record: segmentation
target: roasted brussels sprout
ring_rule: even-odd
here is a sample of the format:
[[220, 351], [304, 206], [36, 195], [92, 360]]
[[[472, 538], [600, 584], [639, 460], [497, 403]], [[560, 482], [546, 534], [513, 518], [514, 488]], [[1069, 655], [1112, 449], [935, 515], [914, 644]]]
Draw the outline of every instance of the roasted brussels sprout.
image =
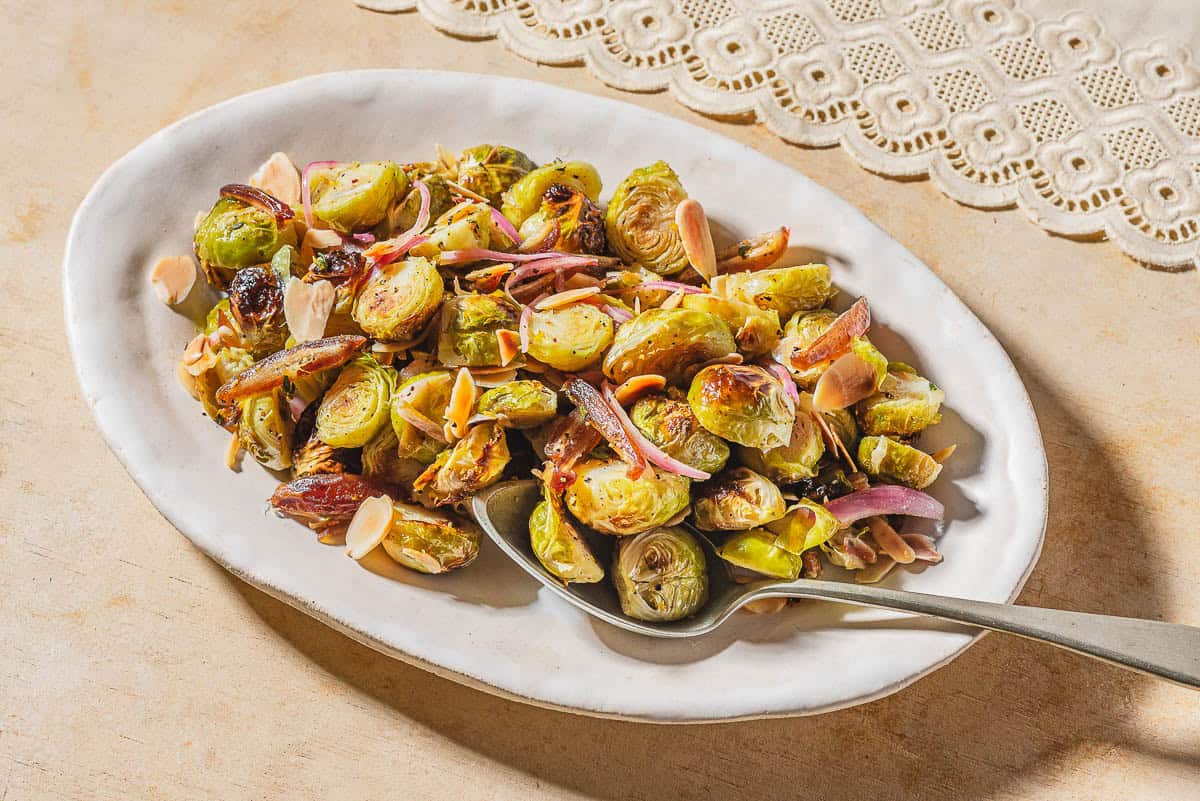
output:
[[412, 257], [381, 266], [364, 285], [353, 304], [353, 318], [367, 334], [382, 341], [403, 342], [412, 340], [438, 311], [444, 295], [442, 278], [431, 261], [419, 257]]
[[554, 419], [557, 414], [558, 400], [557, 393], [537, 380], [516, 380], [488, 390], [478, 400], [477, 413], [495, 417], [500, 424], [508, 428], [525, 429], [537, 427]]
[[718, 555], [726, 561], [738, 567], [778, 579], [793, 580], [798, 578], [804, 565], [801, 556], [790, 552], [776, 545], [776, 535], [764, 528], [753, 528], [733, 535], [717, 548]]
[[533, 312], [528, 326], [529, 338], [528, 355], [557, 369], [569, 372], [579, 371], [598, 361], [614, 339], [613, 320], [609, 315], [594, 306], [583, 304], [575, 304], [566, 307]]
[[556, 161], [536, 168], [520, 178], [504, 193], [501, 210], [505, 217], [518, 228], [540, 208], [546, 191], [555, 184], [581, 190], [590, 201], [597, 202], [602, 186], [600, 176], [591, 164], [578, 161]]
[[618, 383], [639, 374], [660, 374], [670, 383], [681, 385], [691, 379], [698, 365], [735, 352], [736, 346], [728, 326], [717, 316], [706, 312], [681, 309], [650, 309], [619, 327], [603, 363], [603, 372]]
[[701, 530], [742, 530], [760, 526], [783, 517], [787, 510], [780, 489], [767, 478], [746, 467], [735, 467], [698, 486], [695, 495], [693, 514], [693, 524]]
[[323, 398], [316, 416], [316, 434], [324, 442], [334, 447], [358, 448], [367, 444], [387, 422], [391, 398], [396, 379], [395, 372], [389, 367], [382, 366], [370, 356], [359, 356], [345, 366]]
[[805, 392], [801, 397], [790, 439], [786, 445], [764, 451], [757, 448], [739, 447], [739, 455], [744, 464], [780, 483], [791, 484], [817, 475], [819, 462], [826, 451], [821, 433], [811, 415], [811, 396]]
[[687, 194], [674, 171], [662, 160], [634, 170], [619, 184], [607, 207], [605, 222], [609, 246], [626, 263], [636, 265], [661, 275], [674, 274], [686, 268], [689, 263], [675, 220], [675, 209]]
[[452, 514], [428, 510], [421, 507], [402, 503], [393, 503], [393, 515], [391, 527], [381, 543], [386, 553], [395, 561], [405, 567], [425, 574], [441, 574], [470, 564], [478, 555], [482, 533], [475, 524]]
[[661, 395], [651, 395], [639, 399], [631, 409], [630, 416], [633, 423], [650, 441], [673, 458], [699, 470], [709, 473], [716, 473], [723, 469], [730, 454], [729, 447], [725, 442], [702, 427], [686, 402]]
[[723, 277], [722, 294], [732, 299], [752, 304], [765, 309], [772, 309], [778, 313], [781, 319], [789, 318], [798, 311], [820, 309], [837, 293], [831, 282], [831, 275], [828, 266], [821, 264], [803, 265], [732, 274]]
[[222, 197], [214, 205], [195, 232], [194, 249], [211, 284], [223, 288], [236, 271], [244, 267], [269, 262], [277, 251], [285, 245], [295, 245], [297, 240], [294, 223], [290, 220], [280, 225], [273, 213], [235, 198]]
[[292, 450], [291, 445], [293, 426], [286, 401], [284, 401], [280, 390], [274, 390], [242, 400], [237, 434], [241, 446], [260, 463], [269, 469], [282, 470], [292, 466]]
[[940, 474], [942, 466], [929, 455], [920, 450], [886, 436], [865, 436], [859, 443], [857, 457], [860, 468], [869, 475], [883, 477], [919, 489], [929, 486]]
[[727, 440], [766, 451], [788, 444], [792, 437], [796, 414], [795, 405], [780, 382], [763, 368], [750, 365], [716, 364], [703, 369], [693, 378], [688, 394], [688, 401], [695, 416], [706, 429]]
[[552, 184], [546, 191], [539, 210], [525, 220], [520, 227], [519, 232], [522, 238], [522, 251], [535, 252], [552, 250], [576, 253], [601, 254], [607, 249], [607, 243], [603, 211], [579, 189], [560, 184]]
[[415, 459], [399, 457], [398, 438], [393, 427], [389, 424], [382, 427], [372, 440], [363, 447], [361, 456], [363, 475], [380, 483], [401, 486], [411, 485], [414, 479], [423, 472], [427, 465]]
[[522, 152], [508, 146], [484, 144], [463, 150], [458, 159], [457, 183], [475, 193], [487, 198], [488, 202], [498, 206], [503, 193], [518, 180], [535, 168], [534, 162]]
[[396, 163], [386, 161], [374, 162], [354, 162], [329, 169], [315, 171], [309, 178], [313, 216], [330, 228], [341, 233], [348, 233], [370, 229], [385, 219], [390, 208], [403, 197], [408, 188], [408, 178]]
[[[381, 238], [388, 238], [398, 233], [409, 230], [416, 222], [422, 202], [422, 197], [416, 187], [411, 187], [401, 202], [394, 206], [378, 232]], [[409, 181], [422, 180], [430, 194], [430, 205], [429, 214], [431, 220], [437, 220], [455, 205], [445, 178], [436, 174], [422, 176], [414, 171]]]
[[510, 455], [504, 430], [495, 422], [483, 422], [472, 427], [453, 447], [441, 452], [430, 467], [415, 480], [414, 487], [420, 494], [420, 499], [436, 506], [441, 506], [456, 503], [498, 481], [510, 459]]
[[283, 348], [289, 334], [283, 312], [283, 290], [273, 269], [268, 266], [254, 266], [240, 269], [230, 281], [228, 287], [228, 308], [241, 336], [242, 343], [256, 356], [264, 356]]
[[613, 567], [613, 579], [624, 614], [635, 619], [653, 622], [666, 622], [683, 619], [695, 613], [706, 603], [708, 595], [708, 573], [703, 549], [695, 537], [682, 528], [662, 527], [620, 540], [616, 549]]
[[248, 350], [234, 347], [228, 347], [216, 350], [216, 360], [213, 366], [190, 382], [193, 394], [202, 404], [207, 415], [220, 425], [225, 426], [226, 414], [217, 403], [215, 396], [218, 389], [227, 382], [251, 367], [255, 361]]
[[877, 392], [860, 402], [857, 407], [857, 415], [865, 433], [875, 435], [910, 436], [941, 420], [940, 407], [945, 393], [902, 363], [892, 363]]
[[559, 496], [543, 486], [543, 499], [535, 508], [529, 519], [530, 543], [534, 554], [548, 571], [565, 583], [595, 583], [604, 579], [604, 571], [581, 534], [567, 516]]
[[575, 480], [566, 488], [565, 499], [567, 507], [580, 522], [596, 531], [621, 536], [639, 533], [663, 525], [688, 507], [690, 479], [650, 467], [635, 480], [628, 477], [628, 466], [620, 460], [592, 458], [575, 467]]
[[[839, 315], [829, 309], [819, 309], [814, 311], [803, 311], [795, 313], [787, 322], [784, 329], [784, 337], [789, 343], [788, 350], [807, 347], [829, 328]], [[807, 369], [798, 369], [790, 365], [790, 361], [786, 356], [780, 360], [792, 374], [796, 381], [803, 389], [811, 391], [822, 373], [828, 367], [828, 363], [821, 363]]]
[[711, 313], [721, 318], [734, 333], [735, 342], [741, 353], [750, 358], [770, 353], [776, 346], [781, 336], [779, 316], [773, 309], [764, 309], [752, 304], [711, 294], [688, 294], [682, 299], [682, 308]]
[[429, 240], [414, 247], [409, 252], [414, 255], [435, 259], [441, 251], [489, 247], [491, 243], [491, 213], [488, 205], [478, 202], [463, 202], [453, 207], [440, 216], [426, 234]]
[[432, 371], [413, 376], [401, 383], [393, 394], [391, 406], [391, 422], [398, 439], [397, 453], [401, 458], [414, 459], [426, 465], [431, 463], [446, 446], [444, 438], [435, 438], [407, 420], [405, 410], [411, 410], [430, 422], [435, 429], [441, 427], [454, 383], [454, 375], [446, 371]]
[[780, 519], [766, 524], [766, 528], [776, 536], [775, 545], [797, 556], [809, 549], [819, 546], [828, 540], [837, 532], [841, 525], [838, 519], [823, 506], [803, 497]]
[[501, 366], [502, 362], [496, 332], [502, 329], [517, 331], [521, 309], [501, 291], [485, 295], [473, 294], [456, 295], [446, 298], [442, 306], [437, 357], [442, 364], [451, 367], [467, 366], [472, 367]]

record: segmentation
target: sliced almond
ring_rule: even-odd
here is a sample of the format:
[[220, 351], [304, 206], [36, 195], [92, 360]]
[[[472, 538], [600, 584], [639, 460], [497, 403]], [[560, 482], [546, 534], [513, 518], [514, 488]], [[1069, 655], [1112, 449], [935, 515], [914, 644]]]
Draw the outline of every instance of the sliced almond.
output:
[[501, 329], [496, 332], [497, 343], [502, 366], [506, 366], [521, 353], [520, 333], [506, 329]]
[[444, 184], [455, 194], [477, 202], [490, 203], [487, 198], [453, 181], [446, 179]]
[[722, 275], [711, 276], [708, 281], [711, 294], [721, 297], [726, 296], [726, 276]]
[[661, 390], [667, 385], [665, 377], [655, 374], [645, 374], [632, 377], [623, 382], [614, 390], [614, 396], [620, 405], [627, 406], [640, 397], [650, 392]]
[[238, 434], [234, 433], [231, 438], [227, 447], [225, 457], [225, 464], [231, 471], [240, 472], [240, 457], [242, 450], [241, 444]]
[[534, 304], [535, 309], [541, 311], [562, 308], [569, 305], [601, 292], [600, 286], [590, 286], [566, 290], [549, 296]]
[[678, 204], [675, 215], [676, 223], [684, 249], [692, 266], [703, 278], [708, 279], [716, 275], [716, 257], [709, 224], [702, 206], [696, 199], [688, 198]]
[[458, 168], [458, 160], [454, 154], [440, 144], [435, 143], [435, 150], [438, 160], [448, 170], [457, 174]]
[[400, 553], [410, 562], [421, 566], [424, 572], [431, 574], [438, 574], [446, 572], [446, 568], [439, 563], [436, 558], [426, 552], [408, 548], [403, 548]]
[[181, 359], [182, 366], [191, 376], [198, 377], [214, 367], [217, 362], [217, 355], [212, 347], [208, 337], [203, 334], [198, 334], [187, 346]]
[[583, 273], [575, 273], [564, 280], [564, 287], [567, 289], [576, 289], [588, 287], [603, 287], [603, 280]]
[[491, 371], [484, 373], [472, 372], [476, 384], [480, 387], [490, 388], [504, 385], [515, 380], [517, 375], [517, 371], [514, 367], [502, 372], [497, 372]]
[[742, 240], [722, 250], [717, 256], [717, 270], [723, 273], [761, 270], [772, 266], [783, 256], [787, 248], [790, 232], [786, 226]]
[[394, 353], [392, 354], [402, 353], [411, 347], [410, 343], [377, 342], [372, 343], [371, 350], [376, 353]]
[[151, 281], [157, 295], [161, 301], [169, 305], [174, 305], [185, 299], [195, 284], [197, 272], [195, 264], [190, 256], [171, 256], [160, 259], [151, 270]]
[[780, 612], [786, 607], [788, 602], [786, 598], [762, 598], [746, 603], [742, 608], [747, 612], [758, 615], [765, 614], [772, 614]]
[[249, 179], [249, 185], [260, 188], [277, 199], [295, 209], [301, 205], [301, 190], [300, 173], [287, 155], [281, 152], [274, 152]]
[[915, 555], [913, 548], [904, 540], [886, 520], [881, 517], [872, 517], [866, 520], [872, 536], [882, 552], [901, 564], [908, 564], [914, 561]]
[[476, 384], [468, 368], [459, 368], [451, 392], [445, 415], [450, 432], [455, 438], [462, 438], [466, 433], [468, 420], [473, 412], [477, 396]]
[[953, 455], [957, 448], [957, 444], [952, 444], [937, 451], [931, 455], [932, 459], [940, 464], [943, 463]]
[[300, 253], [301, 262], [306, 265], [311, 263], [315, 257], [316, 251], [334, 248], [342, 245], [342, 238], [337, 232], [330, 229], [311, 228], [306, 231], [301, 244]]
[[324, 336], [325, 330], [335, 302], [335, 289], [329, 281], [322, 280], [310, 284], [292, 276], [289, 280], [284, 293], [284, 315], [289, 330], [298, 344], [320, 339]]
[[373, 550], [385, 538], [391, 527], [394, 515], [394, 508], [391, 498], [386, 495], [365, 499], [359, 506], [346, 531], [346, 552], [352, 559], [360, 560]]
[[813, 392], [813, 406], [819, 411], [828, 411], [845, 408], [869, 396], [874, 392], [877, 375], [874, 367], [856, 354], [851, 351], [835, 360], [818, 380]]
[[864, 584], [875, 583], [883, 579], [896, 565], [896, 561], [889, 556], [885, 555], [880, 555], [875, 562], [862, 569], [855, 571], [855, 582]]
[[666, 310], [677, 308], [682, 302], [685, 294], [682, 290], [677, 290], [667, 297], [662, 303], [659, 308]]

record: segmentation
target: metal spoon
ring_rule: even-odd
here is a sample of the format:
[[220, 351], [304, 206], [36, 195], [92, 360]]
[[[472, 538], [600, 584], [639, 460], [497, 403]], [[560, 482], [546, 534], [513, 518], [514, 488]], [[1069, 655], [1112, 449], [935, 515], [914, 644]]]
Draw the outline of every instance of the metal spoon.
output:
[[670, 623], [649, 623], [628, 618], [622, 612], [610, 583], [564, 585], [544, 569], [530, 550], [528, 520], [541, 495], [537, 481], [508, 481], [484, 490], [471, 500], [471, 513], [491, 539], [522, 568], [556, 594], [588, 614], [620, 628], [653, 637], [684, 638], [699, 636], [714, 630], [744, 604], [757, 599], [778, 597], [834, 600], [946, 619], [992, 630], [1003, 631], [1050, 644], [1200, 690], [1200, 628], [1163, 622], [952, 598], [835, 581], [804, 579], [789, 582], [769, 580], [746, 584], [734, 583], [707, 537], [698, 534], [710, 566], [710, 590], [708, 603], [690, 618]]

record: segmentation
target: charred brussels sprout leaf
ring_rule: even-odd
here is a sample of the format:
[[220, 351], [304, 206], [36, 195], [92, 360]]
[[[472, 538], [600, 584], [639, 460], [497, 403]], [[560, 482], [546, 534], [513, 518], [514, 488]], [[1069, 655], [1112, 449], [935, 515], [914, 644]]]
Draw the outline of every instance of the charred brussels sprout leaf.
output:
[[883, 477], [919, 489], [927, 488], [940, 474], [942, 466], [929, 455], [920, 450], [886, 436], [866, 436], [860, 441], [857, 456], [860, 467], [869, 475]]
[[790, 440], [786, 445], [764, 451], [757, 448], [739, 448], [740, 457], [746, 465], [780, 483], [791, 484], [817, 475], [819, 462], [826, 451], [821, 433], [811, 415], [811, 396], [806, 393], [801, 396], [800, 407], [797, 412]]
[[442, 301], [444, 292], [442, 279], [433, 263], [423, 258], [411, 257], [402, 261], [384, 265], [368, 280], [359, 293], [353, 307], [353, 318], [367, 334], [381, 341], [403, 342], [413, 340], [437, 312]]
[[321, 441], [334, 447], [359, 448], [371, 441], [388, 420], [391, 397], [395, 384], [395, 374], [392, 369], [381, 365], [369, 356], [359, 356], [342, 370], [322, 400], [316, 416], [316, 432]]
[[194, 243], [195, 252], [212, 284], [223, 288], [236, 271], [245, 267], [268, 262], [282, 246], [296, 244], [296, 232], [293, 222], [289, 221], [281, 226], [272, 213], [234, 198], [222, 197], [215, 204], [195, 232]]
[[596, 531], [621, 536], [643, 532], [665, 524], [688, 507], [690, 479], [649, 467], [635, 480], [627, 476], [628, 467], [624, 462], [614, 459], [590, 459], [576, 468], [574, 481], [567, 488], [565, 498], [567, 507], [580, 522]]
[[736, 467], [698, 486], [694, 503], [693, 522], [696, 527], [703, 530], [742, 530], [763, 525], [784, 516], [786, 509], [780, 490], [769, 479], [745, 467]]
[[473, 426], [464, 438], [440, 453], [431, 466], [415, 480], [414, 487], [421, 494], [423, 502], [427, 500], [436, 507], [456, 503], [498, 481], [510, 459], [510, 455], [504, 429], [495, 423], [485, 422]]
[[391, 421], [398, 440], [397, 454], [402, 458], [411, 458], [427, 465], [433, 462], [436, 457], [446, 446], [444, 439], [436, 439], [405, 419], [405, 410], [411, 410], [433, 423], [435, 427], [441, 427], [454, 383], [454, 374], [444, 371], [432, 371], [414, 376], [402, 382], [393, 395], [391, 406]]
[[241, 446], [260, 463], [269, 469], [282, 470], [292, 466], [292, 450], [291, 445], [293, 426], [287, 405], [278, 389], [244, 399], [241, 404], [241, 414], [238, 425], [238, 438]]
[[803, 567], [802, 557], [791, 553], [776, 545], [776, 535], [762, 528], [755, 528], [733, 535], [717, 549], [718, 555], [726, 561], [738, 567], [778, 579], [793, 580], [798, 578]]
[[791, 441], [796, 413], [795, 405], [779, 381], [760, 367], [747, 365], [715, 364], [703, 369], [693, 378], [688, 394], [688, 403], [700, 423], [711, 432], [729, 441], [767, 451], [787, 444]]
[[831, 283], [831, 275], [828, 266], [821, 264], [804, 265], [732, 274], [724, 277], [723, 292], [727, 297], [777, 312], [781, 319], [788, 318], [800, 311], [818, 309], [826, 304], [837, 292]]
[[802, 499], [780, 519], [767, 524], [766, 528], [776, 536], [775, 545], [797, 556], [807, 550], [821, 545], [831, 538], [840, 529], [840, 523], [836, 517], [823, 506], [808, 499]]
[[526, 252], [534, 252], [554, 250], [574, 253], [601, 254], [607, 249], [607, 242], [603, 213], [581, 190], [561, 184], [553, 184], [546, 191], [539, 210], [522, 223], [519, 232], [523, 240], [521, 249]]
[[313, 215], [332, 229], [341, 233], [368, 230], [384, 220], [390, 208], [402, 198], [408, 187], [408, 178], [394, 162], [355, 162], [332, 169], [320, 171], [310, 178]]
[[665, 622], [683, 619], [697, 612], [708, 599], [708, 573], [703, 549], [694, 536], [682, 528], [664, 527], [619, 540], [613, 564], [613, 579], [623, 612], [631, 618], [653, 622]]
[[535, 508], [529, 519], [530, 543], [534, 554], [545, 569], [565, 583], [595, 583], [604, 579], [604, 571], [581, 534], [566, 515], [561, 499], [544, 487], [542, 500]]
[[770, 353], [779, 342], [781, 334], [779, 316], [773, 309], [764, 309], [749, 303], [710, 294], [689, 294], [684, 297], [681, 306], [685, 309], [706, 312], [716, 315], [733, 331], [738, 349], [748, 358]]
[[579, 371], [597, 362], [613, 341], [613, 320], [609, 315], [591, 305], [576, 304], [566, 307], [534, 312], [529, 324], [529, 355], [536, 359], [557, 369], [570, 372]]
[[682, 384], [690, 379], [698, 365], [735, 352], [736, 346], [728, 326], [717, 316], [706, 312], [681, 309], [652, 309], [642, 313], [618, 328], [611, 347], [603, 362], [603, 373], [618, 383], [636, 375], [647, 374], [661, 374], [669, 383]]
[[498, 206], [503, 193], [518, 180], [535, 168], [534, 162], [522, 152], [508, 146], [483, 144], [465, 150], [459, 155], [457, 182], [465, 188], [488, 199], [489, 203]]
[[405, 567], [425, 574], [441, 574], [470, 564], [478, 556], [481, 532], [475, 524], [452, 514], [428, 510], [411, 504], [393, 503], [393, 517], [391, 527], [381, 543], [386, 553], [395, 561]]
[[689, 264], [675, 220], [676, 207], [687, 198], [687, 194], [674, 171], [662, 160], [648, 166], [636, 169], [619, 184], [606, 209], [606, 230], [610, 248], [625, 262], [642, 267], [660, 275], [669, 275], [683, 270]]
[[489, 389], [479, 398], [477, 413], [494, 417], [504, 426], [517, 429], [527, 429], [536, 427], [555, 419], [557, 412], [558, 400], [557, 393], [537, 380], [519, 380]]
[[548, 189], [556, 184], [582, 191], [587, 198], [594, 202], [598, 200], [602, 186], [599, 174], [591, 164], [578, 161], [557, 161], [534, 169], [519, 179], [505, 192], [501, 209], [504, 216], [518, 228], [538, 210]]
[[730, 454], [729, 446], [725, 442], [702, 427], [687, 402], [658, 395], [640, 398], [631, 409], [630, 417], [635, 426], [654, 444], [673, 458], [704, 472], [715, 473], [724, 468]]
[[441, 328], [438, 339], [438, 362], [450, 367], [502, 366], [496, 332], [502, 329], [517, 331], [521, 309], [501, 291], [486, 295], [466, 294], [449, 297], [444, 302], [441, 314]]
[[859, 403], [857, 409], [858, 417], [865, 434], [910, 436], [941, 420], [940, 407], [944, 399], [944, 392], [903, 364], [892, 364], [889, 369], [877, 392]]

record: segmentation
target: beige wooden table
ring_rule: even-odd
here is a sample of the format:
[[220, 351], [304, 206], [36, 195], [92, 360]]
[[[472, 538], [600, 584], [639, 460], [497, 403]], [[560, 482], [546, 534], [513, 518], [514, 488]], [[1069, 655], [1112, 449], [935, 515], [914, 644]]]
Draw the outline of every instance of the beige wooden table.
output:
[[63, 333], [59, 267], [69, 215], [102, 169], [140, 140], [187, 113], [239, 93], [310, 73], [370, 66], [422, 66], [520, 76], [616, 97], [689, 119], [790, 163], [851, 201], [934, 268], [1006, 345], [1033, 396], [1051, 465], [1051, 513], [1044, 555], [1021, 599], [1028, 603], [1200, 624], [1200, 450], [1200, 284], [1195, 273], [1171, 275], [1140, 269], [1107, 245], [1047, 237], [1014, 212], [982, 212], [953, 205], [925, 182], [899, 183], [868, 175], [837, 150], [804, 151], [784, 145], [759, 128], [697, 117], [660, 95], [624, 95], [604, 87], [577, 68], [539, 68], [508, 54], [495, 42], [463, 42], [436, 34], [415, 16], [383, 17], [353, 10], [347, 1], [286, 0], [31, 3], [0, 1], [0, 116], [5, 184], [0, 200], [0, 770], [0, 799], [285, 798], [523, 799], [1172, 799], [1200, 799], [1200, 695], [1004, 636], [987, 637], [955, 662], [890, 699], [815, 718], [676, 728], [601, 721], [526, 707], [464, 688], [376, 654], [233, 579], [188, 544], [152, 507], [104, 445], [79, 394]]

